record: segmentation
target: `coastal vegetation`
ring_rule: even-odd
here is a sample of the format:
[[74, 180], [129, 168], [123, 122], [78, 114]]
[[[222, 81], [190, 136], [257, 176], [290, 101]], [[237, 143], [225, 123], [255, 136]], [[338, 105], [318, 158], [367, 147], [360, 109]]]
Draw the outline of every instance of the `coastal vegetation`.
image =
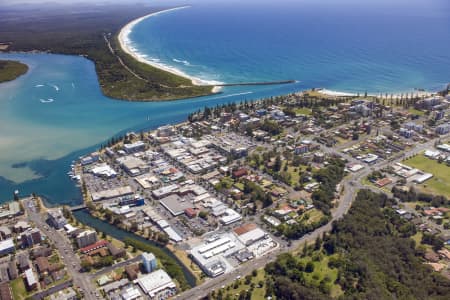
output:
[[421, 249], [412, 238], [416, 235], [415, 227], [410, 225], [390, 208], [395, 202], [383, 194], [374, 193], [368, 190], [360, 190], [348, 214], [343, 219], [334, 222], [331, 233], [317, 239], [314, 245], [305, 245], [298, 256], [288, 253], [280, 255], [276, 261], [267, 265], [265, 271], [270, 276], [266, 281], [266, 297], [275, 295], [277, 299], [326, 299], [337, 297], [348, 299], [447, 299], [450, 292], [450, 281], [439, 274], [432, 271], [430, 267], [423, 263]]
[[28, 66], [24, 64], [17, 61], [5, 60], [0, 60], [0, 83], [2, 82], [11, 81], [26, 73], [28, 70]]
[[118, 99], [134, 101], [146, 101], [169, 100], [201, 96], [211, 94], [212, 86], [195, 86], [190, 80], [136, 61], [120, 49], [116, 36], [122, 27], [132, 20], [156, 10], [148, 6], [136, 5], [101, 5], [93, 7], [89, 5], [77, 5], [76, 10], [69, 5], [50, 5], [37, 13], [32, 9], [28, 9], [6, 11], [0, 21], [0, 34], [2, 38], [1, 42], [9, 42], [8, 51], [38, 51], [64, 54], [79, 55], [87, 58], [94, 62], [102, 92], [107, 96]]

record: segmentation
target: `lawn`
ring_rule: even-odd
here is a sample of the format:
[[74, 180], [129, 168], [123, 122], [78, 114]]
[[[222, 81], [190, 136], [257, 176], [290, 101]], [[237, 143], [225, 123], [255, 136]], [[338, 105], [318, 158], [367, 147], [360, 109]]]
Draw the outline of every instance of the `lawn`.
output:
[[10, 282], [10, 284], [12, 291], [13, 295], [13, 299], [18, 300], [26, 299], [28, 294], [23, 280], [21, 277], [18, 278]]
[[[332, 297], [337, 297], [343, 293], [340, 286], [333, 283], [336, 281], [338, 274], [338, 270], [329, 268], [328, 265], [329, 260], [329, 256], [324, 255], [319, 261], [313, 261], [314, 267], [314, 271], [310, 273], [304, 272], [305, 280], [307, 283], [315, 286], [319, 286], [320, 282], [327, 277], [329, 281], [327, 284], [330, 289], [330, 293]], [[309, 256], [300, 259], [305, 265], [313, 259]]]
[[306, 115], [308, 116], [312, 114], [312, 110], [309, 108], [295, 108], [294, 111], [297, 115]]
[[417, 185], [420, 189], [427, 193], [443, 195], [450, 198], [450, 167], [443, 163], [438, 163], [437, 161], [429, 159], [424, 156], [420, 154], [412, 158], [405, 160], [403, 163], [407, 165], [421, 170], [433, 174], [433, 178], [429, 179], [425, 183]]
[[425, 113], [422, 111], [412, 108], [408, 109], [408, 112], [415, 115], [423, 116]]
[[[257, 271], [257, 276], [253, 277], [250, 284], [254, 283], [255, 287], [252, 293], [252, 295], [251, 300], [262, 300], [266, 298], [264, 298], [265, 292], [265, 286], [258, 287], [258, 283], [259, 281], [263, 281], [264, 283], [265, 273], [264, 269], [260, 269], [258, 270]], [[232, 299], [238, 299], [239, 297], [239, 293], [242, 291], [248, 290], [250, 289], [250, 285], [246, 285], [245, 282], [245, 278], [241, 278], [240, 280], [240, 284], [237, 288], [233, 288], [233, 284], [230, 284], [230, 286], [223, 289], [222, 288], [223, 294], [223, 299], [225, 299], [227, 295], [230, 295], [231, 300]], [[271, 298], [274, 299], [276, 298]]]

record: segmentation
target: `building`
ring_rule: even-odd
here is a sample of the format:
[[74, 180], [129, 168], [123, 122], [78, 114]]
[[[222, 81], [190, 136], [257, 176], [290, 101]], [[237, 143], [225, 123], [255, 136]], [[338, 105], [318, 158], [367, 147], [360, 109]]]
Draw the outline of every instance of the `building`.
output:
[[1, 240], [7, 239], [12, 237], [12, 233], [11, 229], [7, 228], [9, 227], [4, 226], [0, 226], [0, 236]]
[[230, 208], [229, 208], [225, 210], [225, 215], [220, 218], [221, 223], [225, 225], [229, 225], [242, 219], [242, 216], [234, 210]]
[[133, 280], [137, 279], [138, 275], [139, 266], [136, 264], [131, 264], [133, 265], [129, 265], [125, 266], [125, 271], [129, 280]]
[[129, 144], [124, 144], [123, 149], [126, 153], [130, 154], [142, 151], [146, 150], [145, 149], [145, 143], [141, 141], [137, 141], [137, 142]]
[[8, 283], [9, 282], [2, 282], [0, 285], [0, 299], [3, 300], [13, 300], [11, 289]]
[[74, 300], [78, 299], [77, 296], [77, 295], [73, 288], [70, 287], [64, 290], [60, 291], [59, 291], [49, 296], [50, 300]]
[[107, 247], [108, 243], [108, 242], [104, 240], [101, 240], [93, 244], [80, 249], [81, 253], [86, 254], [87, 254], [93, 251], [103, 248]]
[[141, 254], [142, 258], [143, 267], [146, 273], [150, 273], [156, 270], [157, 266], [157, 262], [156, 258], [153, 253], [149, 253], [145, 252]]
[[57, 209], [48, 210], [48, 220], [49, 224], [57, 229], [60, 229], [64, 227], [67, 223], [67, 221], [62, 212], [61, 209], [57, 208]]
[[157, 136], [160, 137], [166, 137], [173, 136], [176, 132], [174, 127], [170, 125], [164, 125], [166, 126], [162, 126], [157, 129]]
[[23, 253], [19, 255], [18, 255], [17, 259], [18, 263], [18, 269], [20, 273], [24, 272], [28, 269], [30, 269], [30, 265], [29, 260], [26, 254], [27, 253]]
[[436, 127], [436, 133], [440, 135], [442, 135], [446, 134], [450, 132], [450, 124], [442, 124]]
[[22, 233], [21, 238], [23, 248], [24, 247], [32, 247], [37, 244], [40, 244], [42, 239], [40, 230], [37, 228], [32, 228], [34, 229], [29, 229]]
[[125, 287], [122, 291], [120, 295], [122, 300], [130, 300], [141, 299], [142, 297], [142, 296], [138, 288], [131, 286], [129, 287]]
[[154, 272], [145, 275], [139, 278], [135, 281], [141, 288], [144, 292], [144, 293], [148, 295], [151, 300], [156, 299], [161, 300], [166, 299], [175, 295], [176, 293], [176, 286], [170, 277], [165, 271], [160, 269]]
[[76, 241], [79, 248], [83, 248], [95, 243], [97, 240], [97, 235], [96, 231], [92, 230], [87, 230], [82, 232], [76, 237]]
[[0, 255], [5, 255], [11, 253], [13, 253], [15, 250], [15, 248], [13, 240], [10, 238], [5, 240], [0, 241]]
[[126, 256], [126, 252], [124, 248], [114, 246], [112, 243], [109, 243], [108, 246], [107, 246], [110, 253], [114, 258], [119, 258], [124, 257]]
[[21, 212], [20, 205], [18, 201], [14, 201], [12, 202], [3, 204], [0, 208], [0, 219], [12, 218], [21, 214]]
[[48, 272], [50, 268], [50, 265], [48, 259], [45, 257], [38, 257], [35, 261], [35, 266], [38, 273], [41, 274]]
[[38, 283], [36, 278], [32, 270], [33, 269], [27, 269], [25, 272], [26, 285], [28, 290], [30, 291], [36, 289], [37, 287], [37, 283]]

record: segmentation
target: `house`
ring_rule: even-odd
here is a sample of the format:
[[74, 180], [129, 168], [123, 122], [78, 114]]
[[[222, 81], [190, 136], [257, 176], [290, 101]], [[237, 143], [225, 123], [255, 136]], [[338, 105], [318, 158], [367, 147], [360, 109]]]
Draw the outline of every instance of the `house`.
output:
[[113, 257], [117, 259], [118, 258], [124, 257], [126, 256], [126, 252], [124, 248], [118, 247], [117, 247], [111, 243], [109, 243], [107, 247], [110, 253]]
[[50, 247], [46, 246], [40, 246], [42, 247], [38, 247], [33, 249], [32, 248], [31, 255], [33, 258], [42, 257], [47, 257], [51, 255], [52, 254], [52, 250]]
[[240, 178], [247, 175], [248, 173], [248, 171], [244, 168], [240, 168], [240, 169], [233, 171], [232, 174], [234, 178]]
[[30, 266], [28, 258], [26, 254], [25, 253], [21, 253], [17, 258], [18, 264], [18, 268], [20, 273], [24, 272], [28, 269], [30, 269]]
[[48, 272], [50, 268], [50, 265], [48, 259], [45, 257], [38, 257], [35, 261], [35, 266], [38, 273], [41, 274]]
[[3, 300], [13, 300], [11, 289], [9, 284], [7, 283], [9, 282], [2, 282], [0, 285], [0, 299]]
[[80, 252], [84, 254], [87, 254], [95, 250], [96, 250], [107, 247], [107, 246], [109, 242], [108, 242], [104, 240], [101, 240], [93, 244], [86, 247], [80, 249]]
[[38, 283], [36, 278], [32, 270], [33, 269], [28, 269], [25, 271], [25, 275], [27, 290], [31, 291], [37, 288], [37, 283]]
[[125, 266], [125, 271], [129, 280], [133, 280], [137, 279], [138, 275], [139, 266], [136, 264], [131, 264], [133, 265], [129, 265]]

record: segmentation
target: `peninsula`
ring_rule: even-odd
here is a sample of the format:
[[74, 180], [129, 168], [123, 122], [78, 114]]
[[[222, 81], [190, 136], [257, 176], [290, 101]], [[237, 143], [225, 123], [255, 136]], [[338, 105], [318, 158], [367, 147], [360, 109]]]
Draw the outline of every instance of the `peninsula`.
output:
[[118, 34], [122, 27], [142, 16], [161, 11], [165, 11], [163, 7], [156, 9], [147, 5], [140, 6], [118, 5], [111, 6], [101, 5], [94, 8], [90, 5], [78, 5], [74, 8], [70, 5], [53, 5], [41, 10], [38, 14], [32, 7], [18, 11], [8, 11], [7, 17], [0, 19], [0, 28], [2, 28], [2, 39], [0, 43], [7, 43], [8, 47], [4, 47], [2, 51], [13, 52], [23, 51], [28, 52], [36, 51], [84, 56], [94, 62], [101, 90], [106, 96], [117, 99], [132, 101], [161, 101], [197, 97], [212, 94], [213, 85], [197, 85], [190, 79], [136, 60], [120, 46]]
[[0, 83], [13, 80], [24, 74], [28, 71], [28, 66], [17, 61], [4, 60], [0, 60]]

